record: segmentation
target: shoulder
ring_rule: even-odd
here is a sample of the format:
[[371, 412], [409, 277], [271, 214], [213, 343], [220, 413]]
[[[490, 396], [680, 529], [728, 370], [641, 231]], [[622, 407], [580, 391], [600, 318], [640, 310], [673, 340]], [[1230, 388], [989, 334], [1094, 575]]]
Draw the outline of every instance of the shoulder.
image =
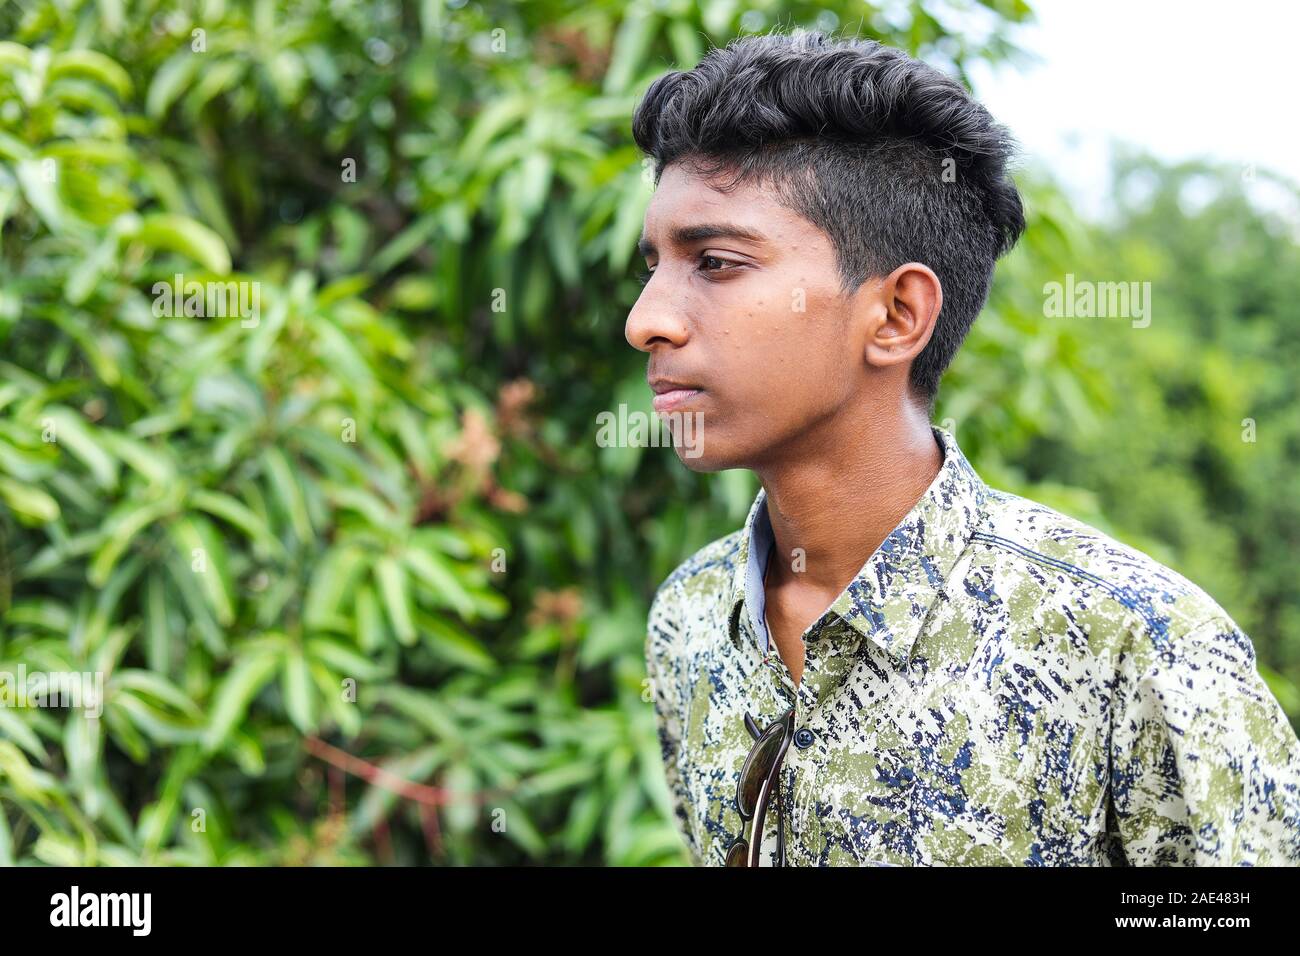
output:
[[1204, 589], [1170, 567], [1086, 523], [1040, 503], [1002, 490], [988, 489], [985, 519], [972, 538], [972, 544], [996, 567], [1012, 578], [1021, 604], [1033, 604], [1036, 598], [1064, 609], [1065, 616], [1077, 619], [1086, 630], [1098, 630], [1111, 650], [1131, 650], [1143, 656], [1166, 651], [1171, 643], [1203, 632], [1241, 633], [1227, 613]]
[[743, 528], [708, 543], [678, 565], [658, 587], [652, 601], [648, 617], [649, 632], [652, 640], [658, 635], [672, 636], [680, 632], [691, 618], [710, 614], [722, 606], [731, 589], [742, 541]]

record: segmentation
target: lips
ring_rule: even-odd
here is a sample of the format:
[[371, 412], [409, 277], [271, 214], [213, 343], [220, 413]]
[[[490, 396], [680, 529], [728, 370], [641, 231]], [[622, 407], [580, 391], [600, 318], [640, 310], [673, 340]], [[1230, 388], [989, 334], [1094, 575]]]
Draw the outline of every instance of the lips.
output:
[[696, 389], [675, 389], [656, 394], [652, 402], [653, 407], [656, 412], [666, 413], [678, 410], [697, 396], [702, 395], [702, 390]]
[[665, 413], [677, 410], [690, 403], [703, 393], [703, 389], [695, 385], [664, 378], [653, 378], [648, 381], [655, 396], [652, 403], [655, 412]]

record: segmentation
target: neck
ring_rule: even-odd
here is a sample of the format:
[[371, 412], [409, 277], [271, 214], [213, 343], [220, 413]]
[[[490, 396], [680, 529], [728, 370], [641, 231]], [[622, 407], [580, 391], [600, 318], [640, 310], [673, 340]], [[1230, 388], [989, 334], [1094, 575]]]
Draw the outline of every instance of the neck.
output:
[[[786, 582], [834, 596], [839, 594], [930, 486], [943, 464], [943, 451], [936, 442], [925, 411], [904, 403], [888, 410], [872, 409], [810, 430], [778, 460], [755, 469], [766, 492], [768, 512], [776, 541], [771, 584]], [[803, 571], [794, 571], [796, 550], [802, 548]]]

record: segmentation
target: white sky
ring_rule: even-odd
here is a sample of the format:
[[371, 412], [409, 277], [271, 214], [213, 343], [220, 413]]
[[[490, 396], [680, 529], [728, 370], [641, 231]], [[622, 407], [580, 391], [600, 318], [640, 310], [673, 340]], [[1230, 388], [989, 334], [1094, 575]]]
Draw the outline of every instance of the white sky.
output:
[[1238, 165], [1273, 170], [1300, 184], [1300, 50], [1297, 46], [1300, 6], [1291, 0], [1085, 0], [1032, 0], [1038, 23], [1019, 32], [1018, 44], [1042, 60], [1026, 68], [978, 66], [970, 70], [977, 97], [1022, 143], [1025, 162], [1044, 164], [1086, 213], [1095, 214], [1105, 209], [1111, 141], [1129, 142], [1171, 161], [1203, 156]]

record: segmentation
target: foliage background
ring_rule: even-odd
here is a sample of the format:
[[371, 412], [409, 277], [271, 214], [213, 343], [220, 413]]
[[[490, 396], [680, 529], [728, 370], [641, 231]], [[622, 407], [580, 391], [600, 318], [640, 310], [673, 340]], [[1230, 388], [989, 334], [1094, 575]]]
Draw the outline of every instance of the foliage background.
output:
[[[634, 245], [650, 190], [627, 127], [640, 91], [665, 68], [691, 66], [710, 44], [779, 24], [844, 30], [889, 41], [961, 75], [973, 60], [1016, 61], [1014, 27], [1031, 15], [1024, 3], [594, 2], [33, 0], [0, 6], [0, 670], [105, 672], [104, 719], [59, 710], [0, 708], [0, 864], [668, 864], [685, 862], [669, 817], [642, 657], [645, 611], [656, 584], [692, 550], [740, 525], [756, 487], [748, 472], [691, 475], [668, 450], [597, 448], [594, 416], [621, 403], [647, 411], [643, 358], [624, 344], [621, 326], [636, 295]], [[1119, 158], [1112, 218], [1082, 223], [1045, 170], [1025, 170], [1029, 234], [1001, 267], [993, 298], [946, 379], [938, 409], [989, 484], [1045, 501], [1147, 551], [1207, 588], [1253, 637], [1268, 682], [1300, 725], [1300, 596], [1292, 566], [1300, 536], [1297, 484], [1300, 266], [1294, 219], [1252, 200], [1255, 176], [1196, 163], [1171, 168], [1134, 153]], [[1153, 324], [1044, 318], [1043, 285], [1066, 276], [1154, 284]], [[151, 287], [175, 275], [259, 282], [262, 320], [153, 315]]]

